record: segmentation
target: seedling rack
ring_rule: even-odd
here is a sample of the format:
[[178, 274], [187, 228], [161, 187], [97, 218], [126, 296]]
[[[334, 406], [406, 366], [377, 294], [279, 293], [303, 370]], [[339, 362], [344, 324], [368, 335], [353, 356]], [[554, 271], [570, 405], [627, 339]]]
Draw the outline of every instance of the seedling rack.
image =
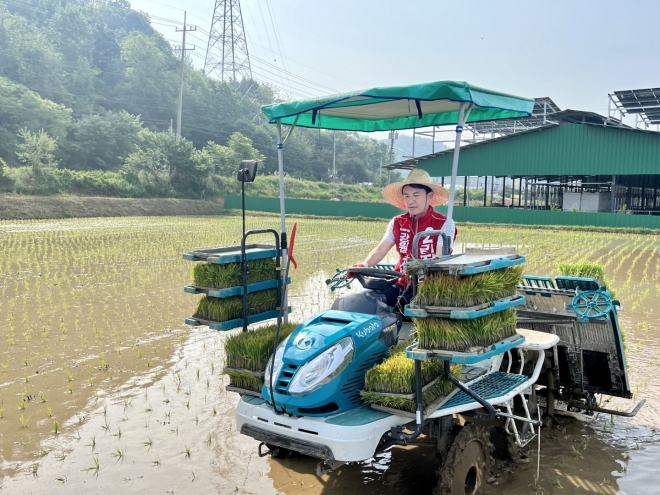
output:
[[[261, 229], [244, 232], [240, 246], [233, 246], [199, 249], [194, 250], [183, 254], [183, 258], [190, 261], [222, 265], [240, 263], [242, 272], [242, 284], [236, 286], [219, 289], [192, 285], [183, 288], [186, 293], [197, 294], [205, 294], [209, 297], [223, 299], [239, 296], [243, 297], [243, 314], [241, 318], [236, 318], [226, 321], [214, 321], [194, 316], [186, 319], [185, 324], [193, 326], [208, 325], [211, 330], [226, 331], [242, 327], [246, 331], [248, 325], [275, 318], [280, 315], [281, 294], [282, 290], [281, 265], [282, 251], [280, 247], [280, 237], [276, 230], [270, 229]], [[270, 310], [253, 314], [249, 314], [247, 299], [248, 294], [269, 289], [277, 289], [277, 306]], [[248, 262], [267, 258], [275, 258], [274, 278], [250, 284], [247, 283], [249, 266]], [[272, 234], [274, 238], [274, 244], [247, 244], [246, 240], [250, 236], [260, 234]], [[289, 313], [291, 307], [287, 307], [283, 313]], [[291, 283], [288, 277], [286, 283]]]

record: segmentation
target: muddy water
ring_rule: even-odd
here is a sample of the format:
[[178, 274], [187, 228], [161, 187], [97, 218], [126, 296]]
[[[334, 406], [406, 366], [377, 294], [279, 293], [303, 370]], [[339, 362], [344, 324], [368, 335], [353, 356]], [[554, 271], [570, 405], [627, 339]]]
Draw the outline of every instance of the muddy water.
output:
[[[405, 449], [397, 448], [363, 464], [346, 466], [320, 478], [315, 476], [316, 460], [296, 456], [282, 461], [258, 458], [255, 442], [235, 432], [233, 412], [238, 396], [224, 391], [225, 378], [221, 374], [225, 334], [186, 328], [181, 321], [194, 311], [196, 297], [182, 293], [181, 287], [189, 282], [190, 263], [181, 260], [180, 253], [193, 247], [234, 244], [239, 237], [239, 218], [101, 219], [0, 223], [0, 476], [0, 491], [8, 493], [317, 493], [386, 494], [429, 493], [435, 485], [436, 453], [425, 439]], [[586, 259], [602, 263], [625, 308], [621, 319], [627, 331], [628, 361], [632, 390], [649, 401], [633, 421], [599, 415], [591, 425], [560, 423], [542, 432], [540, 483], [544, 493], [660, 493], [654, 478], [660, 449], [655, 429], [659, 427], [660, 384], [656, 378], [660, 345], [656, 308], [660, 302], [660, 268], [657, 237], [466, 226], [459, 231], [462, 242], [514, 245], [527, 257], [527, 273], [554, 275], [557, 262]], [[300, 269], [292, 273], [291, 302], [296, 320], [327, 308], [333, 298], [322, 282], [337, 268], [361, 260], [382, 235], [384, 222], [350, 222], [300, 219], [296, 251]], [[486, 494], [533, 493], [536, 461], [536, 447], [529, 449], [529, 460], [501, 474], [486, 489]], [[249, 217], [248, 227], [277, 227], [277, 218]], [[607, 407], [631, 408], [632, 401], [612, 400]]]

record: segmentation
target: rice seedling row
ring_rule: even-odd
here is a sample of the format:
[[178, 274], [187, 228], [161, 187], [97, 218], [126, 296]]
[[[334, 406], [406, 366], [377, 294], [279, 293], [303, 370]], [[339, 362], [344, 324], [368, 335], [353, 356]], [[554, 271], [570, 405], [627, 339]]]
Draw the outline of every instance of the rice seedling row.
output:
[[[182, 293], [180, 288], [190, 282], [190, 264], [180, 257], [190, 246], [230, 244], [240, 237], [239, 217], [168, 218], [83, 219], [48, 221], [0, 221], [0, 318], [2, 322], [0, 356], [0, 431], [5, 441], [0, 447], [0, 454], [8, 467], [38, 460], [39, 445], [54, 439], [54, 421], [58, 421], [58, 435], [61, 441], [85, 427], [92, 418], [79, 425], [76, 413], [93, 418], [92, 410], [106, 402], [120, 402], [148, 377], [169, 377], [172, 357], [184, 351], [183, 343], [204, 330], [192, 330], [181, 324], [182, 317], [195, 311], [196, 299]], [[605, 272], [616, 290], [631, 276], [630, 289], [645, 301], [638, 309], [626, 311], [623, 316], [631, 331], [632, 361], [641, 357], [634, 350], [642, 331], [637, 324], [638, 317], [654, 324], [646, 315], [657, 305], [659, 271], [649, 259], [660, 244], [658, 237], [610, 233], [575, 233], [556, 230], [460, 225], [458, 242], [513, 245], [527, 258], [526, 273], [555, 276], [558, 262], [567, 260], [569, 252], [578, 252], [589, 262], [605, 255]], [[371, 222], [299, 218], [297, 252], [300, 269], [292, 274], [290, 293], [294, 309], [293, 318], [301, 319], [330, 306], [334, 295], [324, 291], [323, 280], [338, 267], [344, 267], [362, 259], [382, 237], [387, 221]], [[121, 411], [111, 418], [111, 433], [105, 435], [99, 427], [79, 445], [89, 444], [89, 437], [96, 435], [96, 450], [100, 452], [101, 473], [113, 462], [108, 453], [122, 447], [130, 433], [122, 424], [122, 445], [103, 444], [103, 437], [113, 441]], [[151, 414], [168, 423], [165, 413], [177, 400], [175, 396], [155, 400], [161, 391], [149, 388]], [[278, 228], [279, 217], [248, 216], [248, 228]], [[615, 266], [633, 250], [632, 261], [643, 242], [651, 246], [630, 271], [630, 263], [623, 263], [615, 274]], [[128, 445], [127, 459], [134, 459], [147, 435], [143, 433], [136, 445]], [[205, 404], [202, 396], [180, 401], [180, 407], [189, 399], [191, 414]], [[230, 414], [219, 407], [214, 417], [209, 393], [209, 418]], [[152, 430], [157, 421], [153, 418], [150, 432], [155, 447], [163, 440]], [[148, 460], [166, 463], [167, 454], [163, 452]], [[222, 339], [214, 360], [223, 363]], [[93, 465], [90, 447], [82, 468]], [[641, 285], [643, 267], [648, 266], [648, 280]], [[137, 415], [137, 408], [126, 410], [131, 422]], [[188, 389], [185, 377], [181, 384], [181, 395]], [[629, 291], [619, 297], [626, 304]], [[209, 391], [219, 387], [213, 380], [215, 372]], [[206, 376], [199, 377], [203, 388]], [[193, 456], [201, 448], [193, 446]]]

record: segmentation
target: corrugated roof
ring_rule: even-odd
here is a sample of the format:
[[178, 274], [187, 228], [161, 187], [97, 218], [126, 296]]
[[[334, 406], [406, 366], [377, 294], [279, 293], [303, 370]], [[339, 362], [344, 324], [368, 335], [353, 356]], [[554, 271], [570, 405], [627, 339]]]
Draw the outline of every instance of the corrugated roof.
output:
[[[606, 175], [636, 175], [660, 173], [660, 133], [634, 129], [624, 126], [609, 126], [567, 123], [560, 125], [551, 125], [511, 135], [479, 142], [461, 147], [458, 175], [486, 176]], [[432, 177], [450, 176], [453, 150], [446, 150], [441, 152], [392, 165], [392, 168], [410, 169], [417, 166], [429, 172]]]

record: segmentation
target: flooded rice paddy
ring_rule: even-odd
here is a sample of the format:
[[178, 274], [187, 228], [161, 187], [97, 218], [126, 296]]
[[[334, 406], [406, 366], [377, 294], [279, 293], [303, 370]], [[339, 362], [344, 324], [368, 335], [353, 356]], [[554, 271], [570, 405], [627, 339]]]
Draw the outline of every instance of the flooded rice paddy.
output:
[[[226, 334], [185, 326], [182, 321], [194, 311], [197, 297], [183, 293], [182, 287], [190, 282], [191, 263], [181, 259], [181, 253], [192, 248], [236, 244], [240, 238], [240, 217], [166, 217], [8, 222], [0, 223], [0, 493], [120, 493], [365, 494], [425, 494], [434, 489], [437, 461], [433, 445], [424, 439], [404, 449], [398, 447], [366, 463], [346, 466], [319, 479], [315, 474], [316, 460], [300, 456], [278, 461], [257, 456], [257, 442], [236, 433], [233, 412], [239, 396], [224, 391], [223, 346]], [[527, 258], [526, 273], [553, 276], [559, 262], [585, 260], [601, 262], [626, 311], [619, 316], [626, 330], [630, 382], [636, 399], [647, 398], [647, 404], [633, 420], [600, 415], [589, 425], [565, 421], [542, 431], [541, 478], [535, 486], [536, 448], [530, 449], [530, 458], [486, 487], [486, 494], [660, 494], [656, 473], [660, 450], [660, 383], [658, 370], [660, 351], [660, 236], [463, 225], [459, 230], [460, 243], [515, 245]], [[385, 222], [299, 219], [295, 252], [300, 268], [292, 274], [290, 298], [295, 321], [327, 308], [333, 298], [323, 282], [335, 269], [361, 260], [383, 235]], [[250, 216], [248, 228], [279, 227], [277, 217]], [[606, 407], [632, 408], [633, 401], [613, 400]]]

